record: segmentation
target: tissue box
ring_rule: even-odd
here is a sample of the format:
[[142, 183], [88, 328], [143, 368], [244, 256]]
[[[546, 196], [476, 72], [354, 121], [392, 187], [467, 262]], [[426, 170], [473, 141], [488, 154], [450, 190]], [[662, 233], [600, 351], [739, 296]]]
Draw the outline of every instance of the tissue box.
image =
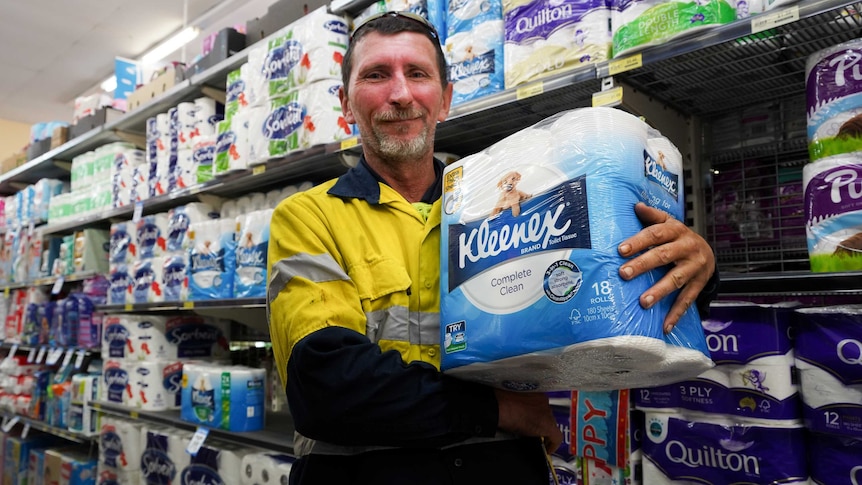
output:
[[166, 71], [148, 83], [142, 86], [137, 89], [127, 97], [127, 111], [130, 112], [150, 102], [164, 93], [174, 86], [177, 82], [177, 67], [173, 66], [169, 66]]

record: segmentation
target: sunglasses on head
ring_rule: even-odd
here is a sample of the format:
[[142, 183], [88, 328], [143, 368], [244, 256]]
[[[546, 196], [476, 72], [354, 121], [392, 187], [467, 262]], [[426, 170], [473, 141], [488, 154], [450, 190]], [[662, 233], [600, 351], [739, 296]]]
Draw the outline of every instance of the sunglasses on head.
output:
[[410, 20], [419, 24], [430, 34], [433, 39], [439, 41], [439, 36], [435, 28], [427, 19], [420, 15], [414, 13], [402, 11], [390, 11], [386, 12], [375, 14], [363, 20], [354, 30], [350, 37], [351, 42], [358, 32], [370, 23], [378, 19], [386, 17], [399, 18]]

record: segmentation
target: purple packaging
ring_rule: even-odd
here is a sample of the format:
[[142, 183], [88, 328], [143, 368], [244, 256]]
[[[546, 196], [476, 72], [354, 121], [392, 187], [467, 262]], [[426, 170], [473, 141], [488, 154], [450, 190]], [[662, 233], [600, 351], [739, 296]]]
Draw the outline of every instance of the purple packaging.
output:
[[646, 413], [646, 426], [643, 444], [645, 470], [644, 483], [648, 483], [646, 470], [651, 469], [664, 474], [668, 480], [680, 480], [714, 485], [736, 483], [780, 483], [805, 482], [808, 477], [804, 443], [804, 430], [801, 426], [784, 428], [743, 425], [731, 425], [692, 421], [664, 414]]
[[713, 302], [710, 306], [710, 318], [702, 321], [707, 344], [713, 360], [717, 365], [728, 364], [745, 364], [757, 359], [770, 356], [788, 356], [788, 364], [792, 364], [792, 354], [793, 342], [791, 324], [791, 313], [775, 306], [763, 305], [747, 302]]
[[818, 433], [809, 433], [808, 438], [809, 448], [808, 453], [811, 478], [812, 482], [820, 485], [839, 484], [843, 483], [850, 484], [862, 484], [862, 439], [857, 439]]

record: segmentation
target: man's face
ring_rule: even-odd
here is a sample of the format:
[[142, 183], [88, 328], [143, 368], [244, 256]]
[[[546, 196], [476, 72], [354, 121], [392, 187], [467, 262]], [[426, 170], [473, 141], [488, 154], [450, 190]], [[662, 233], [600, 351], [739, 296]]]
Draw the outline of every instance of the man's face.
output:
[[408, 32], [385, 36], [374, 31], [361, 38], [354, 48], [354, 66], [349, 78], [348, 97], [341, 93], [342, 108], [347, 122], [359, 124], [364, 149], [383, 160], [390, 161], [415, 160], [432, 152], [436, 123], [445, 120], [448, 115], [452, 94], [451, 84], [444, 90], [440, 82], [440, 74], [436, 64], [435, 49], [430, 40], [418, 33]]

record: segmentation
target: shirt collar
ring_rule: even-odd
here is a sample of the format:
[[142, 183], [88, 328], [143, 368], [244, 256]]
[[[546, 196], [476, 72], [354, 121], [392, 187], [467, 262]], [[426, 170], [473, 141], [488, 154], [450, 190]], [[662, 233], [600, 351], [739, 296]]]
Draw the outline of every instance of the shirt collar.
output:
[[[379, 183], [386, 183], [368, 164], [363, 154], [360, 158], [359, 163], [337, 179], [336, 183], [329, 189], [328, 194], [346, 198], [360, 198], [365, 200], [369, 203], [375, 205], [380, 203], [380, 188]], [[442, 175], [445, 164], [434, 158], [435, 181], [423, 195], [421, 202], [432, 204], [442, 195]]]

